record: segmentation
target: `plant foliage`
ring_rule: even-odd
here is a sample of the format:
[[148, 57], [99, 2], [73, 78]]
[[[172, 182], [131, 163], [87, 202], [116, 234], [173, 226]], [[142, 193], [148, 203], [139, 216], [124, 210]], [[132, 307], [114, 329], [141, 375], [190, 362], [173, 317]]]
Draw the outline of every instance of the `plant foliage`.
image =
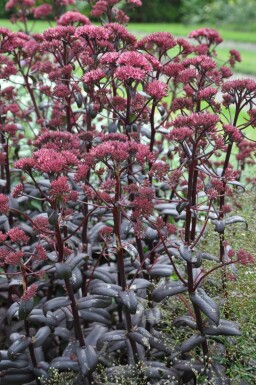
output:
[[[87, 17], [76, 11], [69, 11], [58, 17], [57, 26], [38, 34], [30, 34], [27, 28], [27, 16], [34, 6], [34, 0], [10, 1], [6, 4], [15, 20], [24, 23], [24, 32], [15, 33], [5, 28], [0, 28], [1, 127], [0, 232], [1, 329], [3, 337], [0, 361], [1, 385], [41, 384], [72, 381], [76, 384], [114, 383], [121, 373], [129, 384], [193, 384], [197, 381], [212, 384], [229, 384], [228, 368], [211, 356], [211, 343], [217, 340], [224, 344], [227, 338], [241, 336], [238, 323], [221, 312], [221, 304], [226, 297], [228, 280], [236, 274], [235, 264], [250, 265], [254, 263], [253, 255], [240, 244], [234, 248], [226, 235], [231, 226], [239, 226], [244, 232], [248, 227], [247, 220], [233, 211], [228, 199], [237, 190], [244, 191], [243, 176], [247, 166], [254, 164], [255, 144], [247, 139], [247, 134], [255, 125], [255, 103], [256, 83], [253, 79], [230, 80], [235, 63], [241, 60], [238, 51], [232, 50], [226, 62], [219, 65], [216, 48], [222, 41], [217, 31], [205, 28], [191, 32], [188, 39], [176, 39], [168, 32], [155, 33], [138, 40], [123, 27], [129, 21], [125, 11], [133, 6], [141, 6], [141, 0], [127, 0], [122, 9], [118, 1], [90, 1], [92, 16], [101, 18], [102, 26], [93, 25]], [[160, 327], [165, 306], [176, 306], [177, 300], [182, 303], [183, 313], [179, 312], [169, 320], [177, 329], [178, 341]], [[218, 236], [218, 248], [204, 250], [204, 238], [209, 231]], [[47, 4], [33, 10], [35, 17], [46, 17], [52, 10]], [[209, 279], [217, 290], [214, 296], [208, 288]]]

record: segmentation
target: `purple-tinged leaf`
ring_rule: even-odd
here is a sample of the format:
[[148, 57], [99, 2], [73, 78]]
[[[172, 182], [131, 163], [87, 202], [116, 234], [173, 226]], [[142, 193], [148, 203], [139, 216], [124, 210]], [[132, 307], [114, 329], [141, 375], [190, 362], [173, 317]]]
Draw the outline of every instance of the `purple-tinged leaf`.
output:
[[132, 281], [132, 284], [130, 288], [130, 289], [135, 291], [138, 290], [145, 289], [153, 286], [152, 282], [148, 281], [147, 279], [141, 278], [134, 278], [136, 279], [127, 281], [127, 285], [129, 286]]
[[[58, 322], [56, 318], [53, 315], [53, 314], [48, 313], [46, 318], [46, 316], [45, 316], [42, 309], [33, 309], [29, 315], [28, 318], [29, 321], [33, 322], [37, 322], [46, 324], [50, 326], [57, 326]], [[64, 317], [65, 319], [65, 316]]]
[[62, 326], [54, 328], [54, 335], [55, 335], [67, 341], [69, 341], [70, 337], [70, 331], [65, 327], [60, 327]]
[[156, 302], [159, 302], [166, 298], [167, 296], [171, 296], [182, 293], [186, 292], [188, 290], [187, 287], [184, 286], [179, 284], [168, 284], [158, 287], [152, 291], [152, 300]]
[[96, 352], [93, 346], [85, 346], [87, 347], [77, 348], [76, 353], [81, 372], [85, 376], [86, 376], [94, 370], [96, 366], [98, 361], [98, 357]]
[[45, 359], [44, 351], [43, 350], [42, 346], [41, 346], [34, 348], [34, 350], [35, 358], [37, 362], [44, 361]]
[[70, 267], [67, 263], [55, 263], [55, 265], [57, 276], [60, 279], [66, 279], [71, 277], [72, 275], [72, 271]]
[[237, 223], [245, 223], [246, 225], [246, 230], [248, 227], [247, 221], [242, 217], [240, 216], [232, 216], [225, 219], [226, 226], [227, 225]]
[[182, 343], [179, 349], [180, 349], [182, 353], [184, 353], [188, 352], [193, 349], [197, 346], [201, 344], [201, 343], [205, 341], [205, 336], [204, 336], [200, 334], [196, 334], [194, 335], [193, 335], [188, 339]]
[[173, 320], [173, 324], [178, 328], [182, 326], [188, 326], [193, 329], [195, 330], [197, 327], [196, 323], [194, 319], [194, 318], [187, 316], [182, 316], [178, 317]]
[[185, 209], [188, 205], [190, 203], [186, 202], [181, 202], [179, 203], [178, 203], [176, 207], [176, 211], [179, 213], [177, 214], [181, 214], [184, 209], [185, 211]]
[[137, 308], [136, 313], [133, 315], [131, 315], [132, 325], [135, 326], [139, 326], [143, 321], [144, 314], [145, 310], [143, 305], [139, 302]]
[[31, 342], [31, 338], [25, 336], [21, 336], [19, 339], [14, 342], [11, 345], [8, 349], [8, 358], [11, 360], [15, 360], [18, 358], [19, 354], [24, 352], [27, 349]]
[[125, 307], [131, 314], [135, 314], [136, 312], [137, 307], [138, 303], [136, 295], [133, 290], [130, 290], [126, 291], [119, 291], [119, 298], [121, 302]]
[[114, 297], [118, 298], [118, 292], [123, 289], [120, 286], [106, 283], [98, 283], [96, 287], [96, 285], [90, 290], [91, 292], [91, 294], [97, 294], [105, 296]]
[[[29, 366], [29, 362], [25, 360], [15, 360], [17, 361], [9, 360], [1, 360], [0, 363], [0, 371], [5, 370], [13, 368], [18, 369], [25, 368]], [[1, 381], [0, 383], [1, 385]]]
[[215, 224], [215, 228], [214, 230], [219, 233], [222, 233], [225, 229], [226, 225], [225, 220], [220, 220], [214, 219], [216, 220], [211, 220], [211, 222], [214, 226]]
[[80, 266], [79, 267], [88, 261], [88, 255], [84, 253], [79, 253], [75, 256], [71, 255], [66, 261], [66, 262], [70, 267], [72, 271], [76, 266]]
[[39, 329], [36, 334], [32, 339], [33, 345], [35, 348], [41, 346], [45, 341], [47, 339], [51, 332], [51, 328], [50, 330], [49, 326], [45, 326], [40, 328]]
[[19, 309], [19, 304], [16, 302], [14, 302], [9, 308], [6, 315], [8, 324], [10, 325], [11, 322], [13, 317], [16, 316], [17, 318]]
[[151, 347], [156, 349], [169, 355], [173, 353], [173, 351], [170, 347], [166, 346], [164, 342], [157, 338], [152, 336], [153, 337], [149, 337], [149, 342]]
[[212, 325], [204, 328], [204, 333], [207, 335], [215, 335], [234, 336], [241, 336], [242, 334], [239, 329], [239, 326], [234, 322], [226, 320], [222, 320], [221, 318], [219, 325], [218, 326]]
[[48, 210], [47, 212], [48, 216], [48, 220], [50, 225], [55, 226], [58, 222], [58, 214], [57, 210]]
[[[94, 278], [102, 281], [106, 283], [107, 284], [115, 284], [115, 279], [109, 272], [100, 270], [96, 268], [93, 274]], [[91, 273], [92, 272], [88, 270], [86, 273], [86, 276], [90, 277]]]
[[241, 182], [234, 180], [230, 181], [227, 181], [227, 184], [230, 184], [237, 187], [241, 188], [240, 192], [245, 191], [245, 187]]
[[57, 357], [53, 359], [50, 364], [50, 368], [55, 368], [59, 370], [60, 371], [65, 371], [72, 370], [78, 372], [80, 368], [78, 363], [76, 362], [78, 361], [74, 361], [67, 357]]
[[92, 329], [86, 337], [85, 340], [85, 344], [88, 345], [96, 346], [99, 339], [108, 332], [108, 327], [97, 324], [95, 324]]
[[162, 316], [161, 313], [160, 309], [156, 308], [151, 308], [153, 309], [147, 309], [145, 312], [145, 317], [147, 321], [150, 325], [155, 325], [159, 324], [160, 321]]
[[101, 323], [107, 325], [111, 325], [110, 315], [109, 314], [105, 309], [97, 308], [91, 308], [84, 310], [80, 310], [79, 313], [81, 317], [82, 318], [89, 322], [96, 322]]
[[166, 379], [173, 378], [177, 379], [179, 378], [179, 374], [177, 372], [174, 368], [169, 368], [161, 366], [149, 366], [151, 367], [146, 367], [145, 371], [145, 375], [149, 378], [154, 379]]
[[46, 315], [48, 311], [52, 311], [57, 309], [61, 309], [62, 308], [70, 305], [71, 303], [71, 302], [68, 298], [64, 297], [57, 297], [59, 298], [54, 298], [44, 303], [43, 307], [43, 311], [45, 315]]
[[82, 95], [81, 92], [76, 92], [72, 95], [74, 95], [74, 98], [78, 108], [81, 108], [83, 104], [83, 100], [84, 100]]
[[117, 132], [118, 126], [115, 122], [110, 122], [108, 125], [108, 133], [115, 133]]
[[150, 269], [146, 272], [151, 276], [162, 277], [169, 277], [173, 272], [173, 268], [171, 265], [163, 264], [156, 264], [151, 267], [152, 266], [147, 267]]
[[136, 342], [141, 345], [142, 345], [148, 349], [150, 349], [149, 338], [150, 337], [152, 336], [148, 332], [149, 336], [144, 335], [140, 333], [137, 331], [133, 331], [128, 333], [128, 337], [133, 339]]
[[219, 306], [218, 306], [216, 302], [212, 300], [209, 296], [207, 296], [203, 289], [199, 289], [194, 293], [190, 293], [190, 298], [193, 304], [199, 307], [202, 312], [217, 325], [219, 324], [220, 316]]
[[83, 284], [83, 276], [81, 271], [80, 268], [76, 267], [72, 270], [72, 276], [70, 280], [70, 281], [72, 285], [74, 293], [75, 292], [81, 288]]
[[138, 252], [136, 248], [131, 244], [128, 243], [123, 246], [123, 249], [128, 253], [131, 258], [132, 261], [136, 260], [136, 259], [138, 256]]
[[105, 342], [109, 342], [120, 341], [125, 341], [127, 337], [127, 332], [124, 330], [117, 330], [109, 332], [108, 332], [103, 335], [98, 339], [96, 347], [99, 351], [100, 350], [103, 348]]
[[212, 261], [219, 262], [219, 259], [215, 256], [211, 255], [210, 253], [204, 252], [202, 254], [201, 252], [201, 257], [204, 259]]
[[181, 245], [179, 249], [180, 255], [186, 262], [189, 262], [194, 264], [198, 262], [198, 256], [195, 250], [191, 250], [191, 248], [190, 247], [185, 245]]
[[89, 295], [89, 296], [81, 298], [76, 305], [78, 310], [86, 309], [94, 307], [95, 308], [99, 307], [100, 308], [105, 308], [111, 305], [112, 301], [113, 300], [109, 297], [96, 295]]
[[9, 374], [9, 373], [5, 375], [6, 376], [0, 378], [0, 385], [22, 385], [30, 383], [34, 380], [34, 374], [29, 373], [23, 374], [24, 373], [18, 374]]
[[189, 360], [177, 360], [177, 358], [174, 362], [174, 368], [178, 370], [188, 372], [186, 371], [200, 372], [204, 367], [204, 365], [200, 362], [196, 360], [191, 361]]

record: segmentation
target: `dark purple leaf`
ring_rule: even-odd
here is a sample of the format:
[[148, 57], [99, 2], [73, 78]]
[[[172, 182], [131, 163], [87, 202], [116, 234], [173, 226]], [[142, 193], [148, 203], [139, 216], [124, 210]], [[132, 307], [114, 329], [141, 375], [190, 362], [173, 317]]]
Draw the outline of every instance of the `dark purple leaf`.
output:
[[20, 305], [16, 302], [14, 302], [9, 308], [7, 312], [7, 316], [6, 314], [8, 324], [10, 324], [12, 320], [12, 319], [14, 316], [18, 316], [19, 306]]
[[199, 307], [202, 312], [217, 325], [219, 324], [220, 316], [219, 306], [207, 295], [206, 294], [203, 289], [199, 289], [194, 293], [190, 293], [190, 298], [193, 304]]
[[85, 346], [87, 347], [78, 348], [76, 351], [78, 361], [80, 368], [81, 371], [84, 376], [86, 376], [94, 370], [97, 364], [98, 360], [97, 354], [95, 350], [92, 346]]
[[88, 309], [79, 311], [81, 318], [82, 318], [89, 322], [97, 322], [102, 323], [107, 325], [111, 325], [110, 316], [108, 312], [104, 309], [98, 308], [90, 308]]
[[74, 361], [67, 357], [57, 357], [53, 359], [50, 364], [50, 368], [55, 368], [59, 370], [60, 371], [65, 371], [72, 370], [78, 372], [80, 368], [78, 363], [76, 362], [78, 361]]
[[179, 284], [174, 284], [170, 283], [172, 284], [167, 284], [163, 286], [158, 287], [152, 291], [152, 300], [156, 302], [159, 302], [166, 298], [167, 296], [171, 296], [182, 293], [187, 291], [187, 287], [184, 286]]
[[184, 353], [188, 352], [193, 349], [197, 346], [201, 344], [201, 343], [205, 341], [205, 336], [204, 336], [200, 334], [197, 334], [193, 335], [188, 339], [181, 344], [180, 349], [182, 353]]
[[95, 295], [90, 296], [84, 297], [79, 300], [77, 304], [77, 308], [78, 310], [91, 308], [92, 307], [97, 308], [95, 307], [103, 308], [107, 307], [111, 305], [112, 301], [110, 297]]
[[171, 265], [163, 264], [156, 264], [151, 267], [149, 265], [149, 269], [147, 272], [150, 276], [165, 277], [169, 277], [173, 272], [173, 268]]
[[39, 329], [36, 334], [33, 338], [33, 345], [34, 347], [38, 347], [42, 345], [50, 334], [51, 332], [51, 328], [50, 330], [49, 326], [45, 326], [40, 328]]
[[98, 339], [97, 344], [96, 346], [98, 350], [101, 350], [103, 347], [105, 342], [124, 341], [126, 340], [127, 336], [127, 334], [125, 330], [116, 330], [114, 331], [108, 332], [103, 335]]
[[234, 322], [225, 320], [220, 320], [220, 322], [218, 326], [213, 325], [204, 328], [204, 333], [207, 335], [215, 335], [234, 336], [241, 336], [242, 334], [239, 329], [238, 325]]
[[119, 298], [121, 301], [121, 302], [131, 314], [135, 314], [136, 312], [137, 307], [138, 303], [136, 295], [133, 290], [130, 290], [126, 291], [119, 291]]
[[31, 342], [31, 338], [29, 338], [25, 336], [21, 336], [21, 337], [11, 344], [11, 345], [8, 350], [8, 358], [11, 360], [16, 360], [20, 353], [24, 352], [27, 348]]
[[34, 380], [34, 375], [29, 373], [25, 373], [27, 374], [6, 374], [3, 379], [3, 376], [1, 379], [0, 385], [22, 385], [27, 384]]
[[[15, 361], [11, 360], [1, 360], [0, 363], [0, 370], [4, 370], [8, 369], [13, 368], [19, 369], [28, 367], [29, 363], [28, 361], [24, 360], [19, 360]], [[1, 385], [1, 381], [0, 383]]]
[[72, 275], [72, 271], [70, 267], [67, 263], [55, 263], [55, 265], [57, 276], [58, 278], [63, 279], [70, 278]]
[[54, 298], [44, 303], [43, 307], [43, 311], [45, 315], [46, 315], [48, 311], [51, 311], [65, 307], [69, 305], [70, 305], [71, 301], [67, 298], [63, 297], [57, 297], [59, 298]]

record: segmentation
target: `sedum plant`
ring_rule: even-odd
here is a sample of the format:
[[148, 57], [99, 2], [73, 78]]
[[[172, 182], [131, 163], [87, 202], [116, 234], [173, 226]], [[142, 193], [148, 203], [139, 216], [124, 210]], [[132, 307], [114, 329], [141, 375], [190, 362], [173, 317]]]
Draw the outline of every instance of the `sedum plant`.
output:
[[[248, 223], [241, 215], [232, 215], [232, 209], [227, 200], [237, 188], [243, 189], [243, 177], [247, 165], [254, 161], [253, 147], [248, 140], [248, 130], [255, 126], [255, 102], [256, 82], [250, 79], [230, 80], [232, 67], [241, 56], [233, 49], [227, 61], [219, 65], [217, 46], [223, 41], [216, 31], [207, 28], [194, 31], [189, 35], [190, 40], [175, 38], [168, 32], [155, 33], [138, 40], [123, 27], [128, 19], [118, 0], [110, 1], [89, 1], [93, 16], [102, 18], [101, 26], [94, 25], [77, 11], [69, 11], [58, 18], [56, 27], [48, 29], [41, 34], [16, 33], [4, 28], [0, 28], [1, 100], [1, 165], [0, 224], [1, 302], [3, 310], [2, 330], [6, 337], [2, 341], [0, 367], [1, 385], [40, 384], [52, 381], [51, 372], [69, 378], [70, 371], [76, 384], [114, 383], [121, 372], [129, 383], [190, 385], [202, 382], [216, 385], [230, 383], [225, 367], [211, 357], [211, 341], [219, 337], [240, 336], [239, 325], [231, 319], [221, 318], [220, 305], [225, 298], [230, 269], [237, 263], [246, 265], [254, 262], [252, 255], [242, 247], [233, 249], [224, 231], [235, 223], [246, 228]], [[164, 306], [175, 306], [176, 300], [183, 302], [184, 312], [170, 310], [170, 321], [184, 338], [179, 340], [161, 330], [160, 323]], [[201, 246], [208, 231], [218, 232], [219, 249], [205, 250]], [[221, 272], [221, 279], [211, 279], [218, 293], [213, 297], [208, 293], [206, 284], [216, 271]], [[141, 1], [126, 0], [125, 7], [141, 6]], [[25, 2], [11, 2], [19, 10], [24, 8]], [[26, 28], [26, 14], [21, 20]]]

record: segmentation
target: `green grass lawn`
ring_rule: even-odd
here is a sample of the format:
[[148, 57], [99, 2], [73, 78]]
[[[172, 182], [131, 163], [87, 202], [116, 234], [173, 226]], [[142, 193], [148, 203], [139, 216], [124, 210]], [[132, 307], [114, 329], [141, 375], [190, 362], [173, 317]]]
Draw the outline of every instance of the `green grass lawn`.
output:
[[[244, 43], [256, 43], [256, 24], [255, 27], [255, 31], [246, 32], [244, 31], [237, 31], [234, 27], [230, 26], [226, 26], [225, 28], [216, 26], [196, 25], [185, 25], [177, 23], [147, 23], [149, 24], [141, 23], [130, 23], [128, 28], [132, 33], [136, 34], [138, 33], [147, 34], [160, 31], [166, 31], [170, 32], [176, 36], [187, 36], [192, 30], [205, 27], [209, 27], [217, 29], [220, 34], [224, 40], [228, 40], [233, 41]], [[46, 21], [37, 20], [34, 26], [34, 32], [41, 32], [49, 27], [49, 23]], [[0, 19], [0, 26], [9, 28], [16, 31], [20, 28], [15, 25], [10, 23], [10, 21], [6, 19]], [[29, 21], [28, 23], [31, 28], [33, 22]], [[54, 24], [54, 22], [51, 23]]]
[[[159, 31], [166, 31], [170, 32], [176, 36], [186, 36], [193, 30], [203, 27], [203, 25], [184, 25], [175, 23], [169, 24], [164, 23], [150, 24], [140, 23], [142, 24], [132, 23], [127, 27], [130, 31], [139, 37], [145, 34], [148, 34]], [[242, 57], [242, 62], [236, 65], [235, 72], [256, 76], [256, 51], [250, 50], [246, 48], [239, 49]], [[240, 43], [256, 43], [256, 33], [248, 32], [238, 32], [231, 29], [231, 25], [224, 28], [217, 28], [224, 40], [233, 41]], [[55, 25], [55, 23], [51, 21], [51, 25], [46, 21], [36, 21], [36, 24], [29, 20], [28, 24], [29, 30], [33, 27], [33, 33], [39, 33], [50, 27]], [[219, 59], [220, 63], [225, 62], [229, 54], [230, 48], [223, 47], [220, 45], [218, 49]], [[15, 31], [18, 31], [20, 27], [15, 24], [11, 24], [9, 20], [5, 19], [0, 19], [0, 26], [9, 28]], [[233, 48], [236, 48], [235, 43]]]
[[164, 23], [148, 24], [140, 23], [142, 24], [136, 23], [130, 23], [128, 27], [129, 30], [134, 33], [138, 32], [143, 33], [149, 33], [161, 31], [167, 31], [177, 36], [186, 36], [193, 30], [205, 27], [217, 29], [220, 34], [224, 40], [236, 41], [243, 43], [256, 43], [256, 35], [255, 31], [246, 32], [244, 31], [237, 31], [230, 26], [226, 26], [226, 28], [216, 26], [202, 25], [185, 25], [178, 23]]
[[[41, 33], [48, 28], [52, 26], [54, 26], [57, 24], [53, 21], [49, 22], [45, 21], [37, 20], [39, 21], [34, 22], [30, 20], [28, 22], [28, 26], [29, 32], [32, 28], [32, 32], [35, 33]], [[22, 29], [23, 31], [23, 25], [19, 24], [20, 23], [14, 24], [12, 24], [9, 20], [5, 19], [0, 19], [0, 27], [3, 27], [8, 28], [16, 32]]]
[[[240, 49], [239, 47], [238, 51], [239, 51], [241, 55], [242, 61], [241, 63], [237, 63], [235, 68], [233, 72], [251, 75], [256, 76], [256, 51], [250, 51], [246, 49]], [[220, 46], [217, 50], [218, 53], [219, 63], [224, 62], [225, 62], [227, 57], [229, 57], [229, 50], [233, 48], [223, 48]], [[234, 49], [236, 49], [235, 44], [234, 45]]]

